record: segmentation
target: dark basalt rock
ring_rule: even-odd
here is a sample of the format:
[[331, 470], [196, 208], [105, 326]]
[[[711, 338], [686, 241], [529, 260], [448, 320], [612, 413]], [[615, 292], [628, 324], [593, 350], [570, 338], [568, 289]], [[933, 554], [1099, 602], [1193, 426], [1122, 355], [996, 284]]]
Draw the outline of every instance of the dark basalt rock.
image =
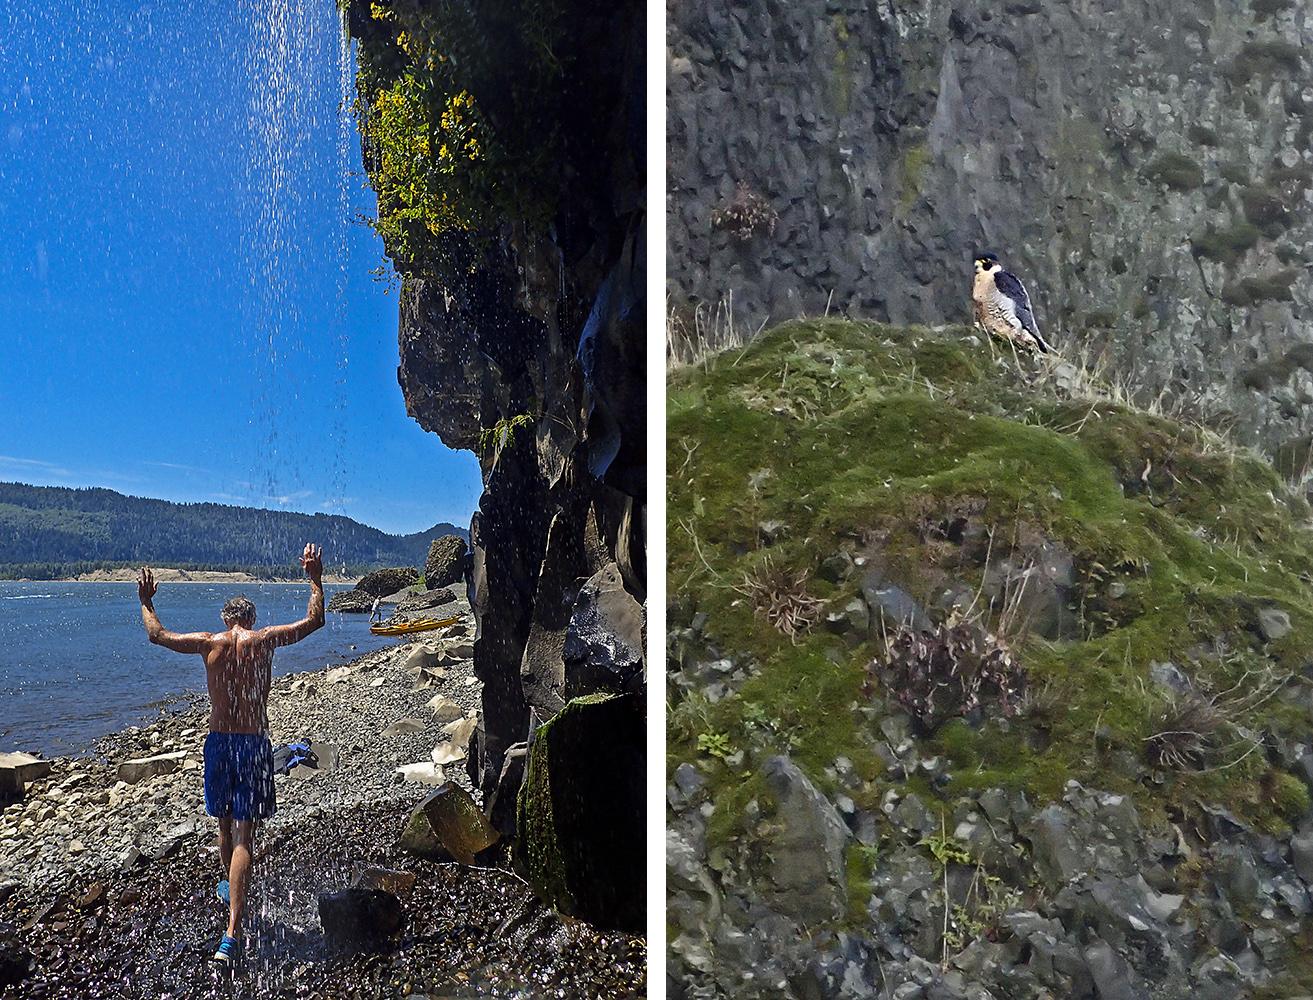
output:
[[436, 590], [432, 590], [406, 598], [400, 601], [396, 608], [397, 613], [404, 614], [428, 610], [441, 607], [456, 600], [456, 595], [451, 588], [444, 587]]
[[329, 600], [325, 610], [330, 612], [343, 613], [366, 613], [371, 611], [376, 595], [357, 589], [349, 591], [343, 591], [333, 595]]
[[373, 596], [384, 597], [394, 594], [416, 583], [419, 578], [419, 571], [411, 567], [395, 567], [372, 571], [364, 576], [356, 585], [356, 590]]
[[[433, 254], [401, 262], [398, 378], [409, 414], [450, 447], [478, 453], [485, 487], [470, 529], [470, 601], [475, 619], [474, 670], [483, 685], [479, 728], [469, 750], [470, 776], [502, 829], [520, 788], [522, 768], [507, 765], [507, 755], [578, 693], [643, 687], [642, 645], [632, 641], [645, 598], [644, 509], [646, 492], [644, 70], [645, 32], [642, 6], [632, 0], [601, 7], [564, 0], [553, 13], [569, 27], [551, 53], [560, 70], [559, 176], [569, 179], [552, 205], [549, 225], [530, 216], [489, 219], [484, 250]], [[351, 0], [349, 15], [363, 66], [391, 73], [409, 58], [363, 0]], [[642, 788], [642, 751], [608, 756], [606, 770], [614, 781], [575, 784], [616, 812], [634, 803], [615, 801], [616, 788]], [[511, 94], [522, 66], [495, 47], [481, 72]], [[613, 567], [605, 609], [580, 610], [581, 588], [608, 565]], [[461, 580], [450, 557], [444, 567], [426, 567], [426, 583], [441, 586]], [[573, 622], [577, 638], [568, 667], [565, 646]]]
[[28, 976], [31, 966], [31, 955], [18, 938], [18, 931], [11, 925], [0, 921], [0, 989], [20, 984]]
[[341, 943], [365, 943], [388, 937], [400, 930], [404, 922], [404, 913], [401, 903], [393, 893], [381, 889], [356, 886], [320, 894], [318, 898], [318, 914], [325, 936], [331, 940]]
[[462, 579], [468, 549], [464, 539], [456, 535], [448, 535], [434, 540], [431, 544], [425, 565], [424, 576], [426, 586], [430, 590], [455, 584]]
[[640, 695], [593, 695], [571, 701], [557, 716], [539, 730], [529, 752], [527, 767], [518, 803], [516, 866], [538, 895], [556, 909], [600, 927], [640, 931], [645, 921], [645, 806], [641, 768], [644, 755], [644, 710]]

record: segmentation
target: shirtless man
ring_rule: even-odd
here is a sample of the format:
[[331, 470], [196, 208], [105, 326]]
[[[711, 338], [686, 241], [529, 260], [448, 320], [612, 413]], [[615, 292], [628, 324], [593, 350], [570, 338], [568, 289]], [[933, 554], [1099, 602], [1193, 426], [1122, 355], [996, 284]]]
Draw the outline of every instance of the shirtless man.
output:
[[238, 947], [237, 935], [247, 894], [255, 832], [258, 822], [276, 811], [272, 753], [266, 708], [274, 648], [298, 642], [325, 624], [321, 548], [307, 543], [300, 561], [312, 587], [306, 616], [297, 622], [255, 630], [256, 608], [246, 597], [236, 597], [225, 603], [220, 614], [226, 630], [218, 632], [173, 633], [163, 628], [151, 604], [158, 586], [149, 567], [141, 570], [138, 583], [143, 622], [150, 641], [177, 652], [199, 654], [204, 658], [211, 709], [209, 730], [204, 747], [204, 799], [207, 813], [218, 818], [220, 856], [226, 878], [218, 884], [217, 894], [229, 907], [228, 927], [213, 959], [230, 963]]

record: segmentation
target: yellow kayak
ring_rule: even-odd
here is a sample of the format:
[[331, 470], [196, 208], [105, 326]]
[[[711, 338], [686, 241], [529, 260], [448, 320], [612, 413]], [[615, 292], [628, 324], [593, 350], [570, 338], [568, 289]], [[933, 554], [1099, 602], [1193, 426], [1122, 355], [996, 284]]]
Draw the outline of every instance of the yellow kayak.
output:
[[376, 635], [401, 635], [447, 627], [456, 623], [460, 620], [459, 616], [442, 619], [420, 619], [396, 625], [380, 624], [371, 625], [370, 632]]

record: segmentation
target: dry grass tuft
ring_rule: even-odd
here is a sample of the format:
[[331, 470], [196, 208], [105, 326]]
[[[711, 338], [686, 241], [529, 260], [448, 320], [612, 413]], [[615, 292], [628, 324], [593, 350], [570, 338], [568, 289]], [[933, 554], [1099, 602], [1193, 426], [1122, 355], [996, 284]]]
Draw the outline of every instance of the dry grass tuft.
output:
[[755, 612], [792, 640], [811, 629], [819, 620], [824, 602], [809, 595], [806, 590], [807, 570], [793, 571], [775, 564], [767, 557], [760, 566], [744, 574], [743, 583], [734, 589], [752, 601]]

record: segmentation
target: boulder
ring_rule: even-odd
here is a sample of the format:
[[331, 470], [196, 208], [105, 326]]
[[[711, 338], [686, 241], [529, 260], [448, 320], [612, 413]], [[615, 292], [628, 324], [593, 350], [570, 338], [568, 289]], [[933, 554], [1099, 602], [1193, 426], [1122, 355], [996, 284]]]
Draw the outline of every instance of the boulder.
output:
[[1260, 609], [1257, 613], [1257, 623], [1259, 631], [1265, 641], [1272, 642], [1278, 641], [1288, 635], [1293, 630], [1289, 615], [1286, 611], [1277, 608], [1267, 607]]
[[468, 548], [464, 539], [456, 535], [448, 535], [434, 540], [431, 544], [425, 565], [424, 577], [426, 586], [431, 590], [435, 588], [446, 587], [461, 581]]
[[404, 920], [404, 912], [400, 902], [394, 894], [382, 889], [353, 886], [344, 889], [320, 894], [318, 898], [318, 910], [320, 922], [326, 938], [339, 943], [367, 942], [390, 936], [400, 930]]
[[615, 563], [609, 563], [590, 578], [581, 589], [567, 628], [562, 655], [565, 662], [565, 687], [567, 696], [604, 691], [619, 693], [641, 689], [644, 679], [644, 643], [645, 621], [643, 608], [626, 589], [619, 569]]
[[135, 785], [141, 781], [176, 771], [188, 754], [184, 751], [178, 751], [120, 762], [117, 769], [117, 779], [131, 785]]
[[778, 756], [767, 759], [763, 772], [772, 805], [763, 808], [762, 864], [757, 871], [760, 885], [775, 908], [809, 925], [835, 919], [843, 913], [848, 899], [844, 852], [850, 833], [836, 809], [788, 757]]
[[477, 855], [497, 843], [499, 837], [469, 794], [455, 782], [447, 781], [424, 799], [411, 812], [401, 833], [400, 846], [409, 853], [439, 861], [455, 861], [469, 865], [475, 864]]
[[413, 674], [422, 669], [431, 669], [436, 667], [442, 658], [442, 654], [436, 649], [421, 643], [416, 643], [407, 653], [402, 661], [402, 667]]
[[379, 889], [401, 897], [406, 895], [414, 888], [417, 878], [415, 873], [365, 865], [358, 863], [354, 866], [350, 886], [354, 888]]
[[32, 959], [31, 955], [19, 940], [18, 933], [12, 925], [0, 921], [0, 991], [19, 984], [27, 977], [30, 971]]
[[396, 611], [403, 614], [425, 611], [443, 606], [456, 601], [456, 595], [450, 588], [442, 588], [422, 594], [412, 594], [399, 601]]
[[419, 578], [419, 571], [410, 567], [397, 567], [376, 570], [365, 575], [356, 585], [356, 590], [378, 597], [386, 597], [415, 584]]
[[441, 765], [433, 761], [423, 761], [398, 767], [397, 772], [404, 781], [426, 785], [441, 786], [446, 780], [445, 771]]
[[427, 725], [423, 720], [415, 718], [404, 718], [388, 726], [381, 734], [385, 737], [393, 737], [401, 735], [410, 735], [420, 733], [426, 729]]
[[456, 721], [464, 716], [464, 711], [460, 705], [445, 695], [438, 694], [428, 701], [426, 707], [434, 714], [434, 722], [440, 725]]
[[329, 600], [326, 610], [331, 612], [344, 613], [367, 613], [371, 611], [376, 596], [361, 590], [355, 589], [334, 594]]
[[497, 784], [488, 803], [487, 815], [495, 830], [503, 836], [511, 836], [515, 834], [517, 796], [523, 780], [528, 751], [527, 742], [511, 746], [506, 752]]
[[518, 798], [516, 867], [540, 898], [563, 913], [586, 920], [597, 927], [641, 933], [645, 920], [645, 795], [641, 776], [644, 768], [644, 705], [641, 696], [597, 694], [571, 700], [560, 713], [538, 729], [529, 749], [525, 773]]
[[52, 763], [26, 753], [16, 752], [13, 753], [0, 753], [0, 787], [4, 784], [4, 773], [9, 772], [16, 774], [19, 781], [27, 783], [43, 779], [51, 773]]

